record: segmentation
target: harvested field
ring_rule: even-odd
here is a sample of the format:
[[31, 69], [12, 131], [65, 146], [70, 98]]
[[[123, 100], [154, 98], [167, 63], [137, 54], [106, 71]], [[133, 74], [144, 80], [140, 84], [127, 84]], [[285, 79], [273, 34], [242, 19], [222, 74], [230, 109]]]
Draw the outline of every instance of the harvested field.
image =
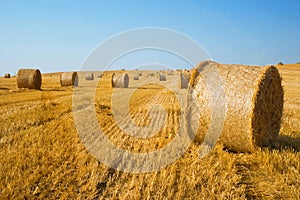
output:
[[[199, 155], [199, 144], [193, 142], [184, 155], [167, 167], [159, 171], [138, 174], [119, 171], [107, 167], [92, 156], [86, 149], [79, 137], [74, 124], [72, 109], [72, 91], [77, 88], [60, 86], [60, 73], [42, 75], [42, 90], [17, 89], [15, 76], [8, 79], [0, 77], [0, 145], [0, 199], [39, 199], [44, 198], [55, 199], [59, 198], [102, 199], [299, 199], [300, 179], [300, 64], [277, 66], [282, 76], [282, 83], [284, 91], [284, 106], [281, 129], [278, 138], [272, 147], [258, 149], [251, 153], [235, 153], [225, 149], [222, 143], [218, 143], [211, 153], [200, 160]], [[112, 88], [111, 81], [112, 72], [107, 73], [99, 80], [94, 104], [98, 121], [107, 137], [116, 145], [129, 151], [138, 153], [151, 151], [160, 149], [172, 141], [180, 125], [180, 116], [182, 112], [179, 105], [180, 101], [185, 98], [185, 90], [179, 90], [178, 85], [178, 76], [168, 76], [167, 81], [159, 82], [153, 72], [145, 71], [139, 81], [130, 81], [127, 88]], [[126, 122], [117, 123], [112, 115], [114, 111], [112, 105], [123, 106], [117, 95], [115, 102], [110, 95], [113, 93], [120, 96], [132, 93], [129, 103], [129, 114], [133, 123], [142, 127], [150, 127], [154, 130], [159, 129], [155, 135], [148, 139], [138, 139], [130, 136], [121, 130], [118, 125]], [[165, 120], [161, 119], [160, 109], [151, 111], [152, 104], [161, 104], [166, 112]], [[95, 81], [85, 81], [78, 85], [79, 90], [84, 84], [91, 84]], [[157, 84], [148, 84], [147, 80], [156, 80]], [[164, 121], [161, 128], [157, 127], [160, 121]], [[172, 91], [168, 88], [178, 88]]]

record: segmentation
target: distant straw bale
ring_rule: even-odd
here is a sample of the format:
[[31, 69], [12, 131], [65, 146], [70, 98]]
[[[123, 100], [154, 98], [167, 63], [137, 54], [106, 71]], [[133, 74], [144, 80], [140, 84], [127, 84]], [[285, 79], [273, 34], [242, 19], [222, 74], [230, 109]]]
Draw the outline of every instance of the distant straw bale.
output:
[[184, 89], [188, 88], [189, 82], [191, 77], [191, 73], [188, 71], [183, 71], [179, 73], [179, 87], [180, 89]]
[[133, 75], [133, 80], [139, 80], [139, 75], [135, 75], [134, 77]]
[[[221, 94], [214, 94], [216, 85], [213, 84], [220, 80], [222, 83], [227, 101], [227, 107], [222, 134], [220, 138], [225, 147], [236, 152], [252, 152], [259, 147], [272, 145], [279, 133], [283, 108], [283, 89], [281, 83], [281, 77], [276, 67], [272, 66], [261, 67], [255, 66], [231, 65], [219, 64], [214, 62], [206, 61], [196, 66], [193, 70], [191, 80], [191, 92], [196, 101], [200, 107], [200, 114], [198, 134], [196, 137], [196, 142], [202, 141], [212, 121], [211, 116], [212, 112], [211, 95], [216, 96]], [[218, 73], [219, 78], [212, 79], [213, 85], [209, 86], [213, 88], [210, 92], [203, 77], [203, 70], [207, 72], [207, 77], [212, 77], [213, 73]], [[188, 114], [187, 117], [188, 120], [193, 118]], [[193, 109], [188, 107], [188, 110]], [[192, 113], [189, 111], [186, 113]]]
[[85, 78], [87, 80], [94, 80], [94, 73], [86, 73]]
[[60, 78], [61, 87], [62, 86], [73, 86], [77, 87], [78, 85], [79, 80], [77, 72], [63, 72], [65, 73], [61, 73]]
[[158, 75], [159, 81], [166, 81], [166, 75], [162, 74], [160, 74]]
[[41, 89], [42, 82], [42, 78], [41, 75], [40, 70], [36, 69], [19, 69], [17, 75], [17, 84], [18, 88], [22, 88], [37, 89]]
[[12, 76], [8, 73], [7, 72], [4, 76], [4, 78], [10, 78]]
[[113, 89], [114, 88], [128, 88], [129, 82], [129, 77], [127, 73], [113, 73], [112, 76], [111, 81]]

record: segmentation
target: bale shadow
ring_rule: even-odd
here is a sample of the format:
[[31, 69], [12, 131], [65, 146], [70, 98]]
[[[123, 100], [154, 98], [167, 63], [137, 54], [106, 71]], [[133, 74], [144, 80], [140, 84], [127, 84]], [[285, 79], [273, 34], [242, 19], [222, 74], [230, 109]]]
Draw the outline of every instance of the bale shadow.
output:
[[300, 137], [292, 137], [284, 135], [279, 135], [277, 139], [275, 140], [273, 145], [272, 145], [271, 149], [276, 149], [280, 151], [288, 150], [292, 150], [296, 152], [300, 152]]
[[41, 90], [43, 91], [66, 91], [69, 89], [65, 87], [63, 88], [47, 88]]

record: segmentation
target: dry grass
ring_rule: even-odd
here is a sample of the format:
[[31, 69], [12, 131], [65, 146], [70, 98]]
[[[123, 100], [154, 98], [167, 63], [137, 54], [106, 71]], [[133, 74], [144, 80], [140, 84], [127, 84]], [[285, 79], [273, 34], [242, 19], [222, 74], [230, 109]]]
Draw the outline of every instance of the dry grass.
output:
[[[220, 144], [206, 157], [202, 159], [198, 158], [199, 147], [193, 143], [184, 156], [171, 165], [160, 171], [142, 174], [133, 174], [116, 171], [105, 166], [92, 157], [82, 144], [77, 134], [72, 117], [72, 87], [60, 88], [59, 74], [51, 74], [43, 75], [42, 91], [33, 91], [26, 89], [16, 90], [16, 77], [9, 79], [0, 78], [0, 132], [0, 199], [48, 198], [53, 199], [59, 198], [104, 199], [299, 199], [300, 183], [300, 89], [300, 65], [284, 65], [278, 67], [282, 75], [285, 94], [284, 114], [280, 136], [273, 149], [261, 149], [252, 154], [239, 154], [226, 151]], [[168, 114], [172, 119], [157, 136], [162, 138], [153, 141], [154, 145], [148, 149], [159, 148], [167, 143], [175, 132], [178, 121], [178, 107], [173, 93], [153, 85], [149, 85], [137, 90], [130, 103], [132, 107], [132, 116], [139, 115], [144, 118], [140, 125], [147, 125], [147, 109], [140, 109], [143, 105], [160, 99], [161, 103], [165, 106]], [[97, 100], [96, 104], [97, 116], [100, 122], [104, 119], [111, 120], [110, 99], [109, 95], [112, 91], [111, 84], [111, 76], [106, 74], [100, 82], [97, 91]], [[115, 142], [122, 146], [122, 142], [116, 137], [121, 133], [111, 124], [107, 124], [107, 135]], [[145, 151], [144, 147], [133, 144], [134, 141], [127, 140], [126, 148], [133, 147], [132, 151]], [[154, 100], [150, 97], [156, 93]]]

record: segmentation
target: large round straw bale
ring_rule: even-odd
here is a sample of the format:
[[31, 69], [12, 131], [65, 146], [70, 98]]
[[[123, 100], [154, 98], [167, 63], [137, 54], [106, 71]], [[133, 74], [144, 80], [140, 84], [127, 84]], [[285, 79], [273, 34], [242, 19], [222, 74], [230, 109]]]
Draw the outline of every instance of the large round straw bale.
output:
[[160, 74], [158, 75], [159, 81], [166, 81], [166, 75], [162, 74]]
[[[191, 77], [190, 86], [192, 97], [198, 103], [200, 111], [200, 115], [197, 139], [203, 140], [208, 129], [211, 125], [212, 108], [215, 107], [212, 103], [212, 96], [217, 99], [219, 94], [215, 94], [217, 90], [216, 88], [218, 84], [214, 85], [214, 83], [221, 83], [224, 89], [224, 93], [226, 100], [224, 105], [227, 105], [222, 132], [220, 138], [225, 147], [236, 152], [253, 152], [257, 147], [270, 146], [279, 134], [280, 127], [283, 108], [283, 89], [281, 83], [281, 77], [276, 67], [272, 66], [261, 67], [255, 66], [231, 65], [219, 64], [214, 62], [206, 61], [201, 63], [194, 68]], [[212, 77], [209, 87], [203, 77], [203, 71], [205, 71], [207, 77]], [[218, 77], [214, 79], [213, 76], [217, 71]], [[187, 116], [188, 120], [192, 119], [193, 116]], [[193, 109], [188, 106], [188, 110]], [[208, 88], [212, 88], [210, 91]]]
[[65, 73], [61, 73], [60, 78], [61, 87], [62, 86], [73, 86], [77, 87], [78, 85], [79, 80], [77, 72], [63, 72]]
[[37, 89], [41, 89], [42, 79], [41, 75], [40, 70], [36, 69], [19, 69], [18, 73], [17, 74], [17, 84], [18, 88], [22, 88]]
[[128, 88], [129, 82], [129, 77], [127, 73], [113, 73], [112, 75], [111, 84], [112, 82], [112, 87], [115, 88]]
[[134, 77], [133, 75], [133, 80], [139, 80], [139, 75], [135, 75]]
[[183, 71], [179, 73], [179, 88], [182, 89], [188, 88], [189, 82], [191, 77], [191, 73], [188, 71]]
[[7, 72], [4, 76], [4, 78], [10, 78], [12, 76], [8, 73]]
[[94, 73], [86, 73], [85, 78], [87, 80], [94, 80]]

